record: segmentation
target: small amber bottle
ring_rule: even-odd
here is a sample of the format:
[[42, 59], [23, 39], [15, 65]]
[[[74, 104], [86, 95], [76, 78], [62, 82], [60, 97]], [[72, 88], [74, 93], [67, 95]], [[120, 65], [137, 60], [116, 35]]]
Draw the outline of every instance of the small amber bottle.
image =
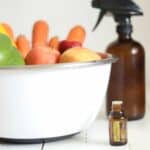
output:
[[127, 142], [127, 120], [124, 114], [122, 104], [123, 104], [122, 101], [112, 101], [112, 109], [109, 115], [109, 130], [110, 144], [114, 146], [123, 145], [125, 145]]

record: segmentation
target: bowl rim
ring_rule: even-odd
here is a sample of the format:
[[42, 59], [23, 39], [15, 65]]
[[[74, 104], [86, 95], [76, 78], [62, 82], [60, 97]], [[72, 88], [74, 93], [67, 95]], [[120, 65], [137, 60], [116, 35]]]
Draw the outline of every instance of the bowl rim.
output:
[[118, 60], [118, 56], [117, 58], [116, 56], [111, 54], [107, 54], [108, 56], [109, 57], [99, 60], [92, 61], [76, 62], [71, 62], [63, 63], [53, 64], [49, 64], [33, 65], [25, 65], [21, 66], [23, 65], [13, 66], [0, 66], [0, 71], [3, 70], [24, 70], [28, 69], [26, 70], [41, 69], [62, 69], [77, 68], [85, 67], [94, 66], [100, 65], [109, 64], [116, 62]]

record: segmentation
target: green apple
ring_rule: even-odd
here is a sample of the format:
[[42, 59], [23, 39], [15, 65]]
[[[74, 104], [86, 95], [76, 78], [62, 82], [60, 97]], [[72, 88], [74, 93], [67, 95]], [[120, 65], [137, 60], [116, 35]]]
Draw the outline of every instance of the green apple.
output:
[[9, 66], [18, 65], [22, 65], [26, 64], [24, 62], [24, 60], [18, 50], [13, 46], [11, 41], [8, 37], [8, 36], [5, 35], [0, 33], [0, 66]]

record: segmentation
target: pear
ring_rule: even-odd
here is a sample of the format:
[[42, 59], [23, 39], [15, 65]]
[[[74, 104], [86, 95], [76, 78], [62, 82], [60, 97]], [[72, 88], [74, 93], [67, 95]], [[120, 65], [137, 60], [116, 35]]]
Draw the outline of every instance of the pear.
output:
[[95, 52], [89, 49], [80, 47], [75, 47], [70, 49], [69, 49], [64, 52], [61, 56], [60, 59], [60, 63], [71, 62], [77, 62], [92, 61], [100, 60], [103, 58]]

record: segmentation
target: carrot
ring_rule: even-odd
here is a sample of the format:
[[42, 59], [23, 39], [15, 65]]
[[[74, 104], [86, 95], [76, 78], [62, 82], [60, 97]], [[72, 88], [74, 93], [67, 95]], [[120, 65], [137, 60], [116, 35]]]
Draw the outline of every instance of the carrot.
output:
[[58, 50], [59, 44], [59, 38], [56, 36], [55, 36], [51, 38], [48, 44], [48, 45], [50, 48]]
[[24, 59], [30, 50], [30, 45], [28, 39], [23, 35], [19, 35], [16, 40], [16, 44], [18, 49], [23, 57]]
[[32, 36], [32, 47], [41, 46], [45, 46], [47, 43], [49, 28], [47, 22], [42, 20], [40, 20], [36, 22], [35, 23], [33, 27]]
[[86, 33], [85, 29], [81, 26], [79, 25], [77, 25], [71, 29], [67, 37], [67, 40], [70, 41], [77, 41], [83, 44], [83, 43], [85, 39]]
[[3, 26], [9, 36], [13, 41], [14, 38], [14, 34], [12, 29], [11, 26], [6, 23], [2, 23]]

